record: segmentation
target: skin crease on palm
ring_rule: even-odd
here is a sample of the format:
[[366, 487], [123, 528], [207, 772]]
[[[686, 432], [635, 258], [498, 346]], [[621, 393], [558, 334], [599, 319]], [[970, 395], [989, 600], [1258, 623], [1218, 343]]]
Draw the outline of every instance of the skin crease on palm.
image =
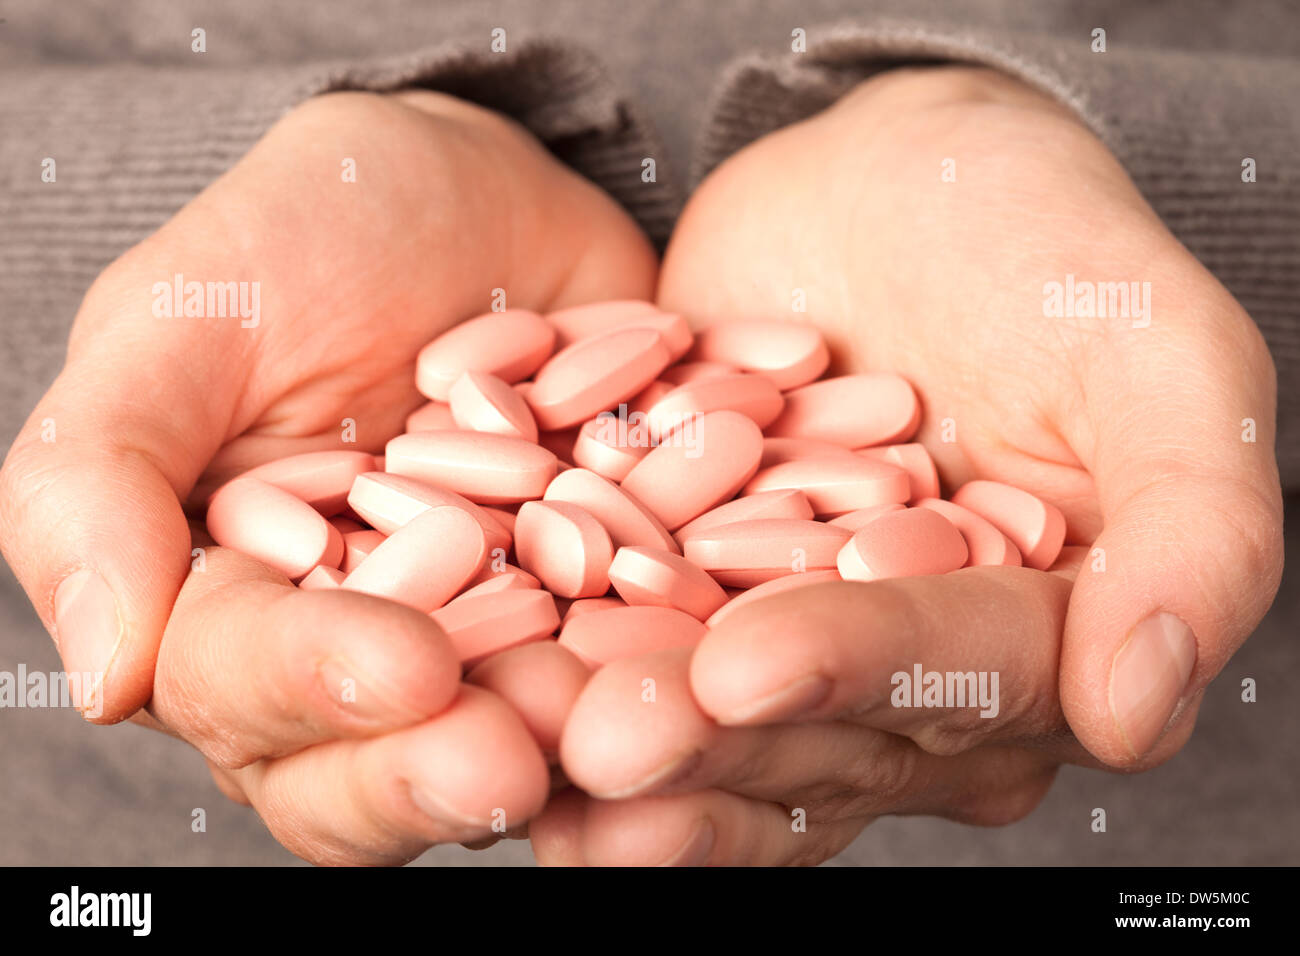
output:
[[[869, 81], [830, 111], [750, 146], [709, 178], [687, 208], [665, 261], [658, 299], [700, 323], [745, 316], [791, 317], [791, 290], [801, 287], [836, 356], [836, 370], [895, 369], [917, 385], [926, 412], [921, 434], [950, 488], [974, 476], [1004, 478], [1063, 506], [1075, 543], [1108, 543], [1108, 574], [1069, 585], [1086, 553], [1073, 549], [1056, 574], [1001, 568], [780, 596], [735, 616], [690, 658], [671, 654], [605, 667], [580, 696], [559, 748], [567, 775], [603, 800], [558, 792], [529, 829], [542, 863], [814, 863], [833, 855], [880, 813], [931, 813], [988, 825], [1016, 819], [1036, 805], [1063, 760], [1138, 769], [1168, 758], [1190, 734], [1200, 694], [1271, 601], [1280, 571], [1280, 501], [1273, 461], [1273, 367], [1249, 318], [1159, 223], [1102, 145], [1065, 113], [1026, 89], [982, 70], [895, 71]], [[96, 281], [75, 324], [66, 370], [32, 415], [0, 473], [0, 545], [49, 627], [56, 584], [74, 568], [95, 566], [116, 590], [125, 630], [102, 694], [105, 723], [132, 715], [195, 744], [230, 797], [251, 803], [286, 847], [313, 862], [401, 863], [434, 842], [481, 840], [496, 808], [515, 826], [543, 808], [547, 761], [505, 700], [483, 689], [460, 689], [446, 639], [425, 616], [362, 595], [296, 592], [285, 579], [242, 556], [210, 548], [206, 572], [187, 576], [189, 532], [180, 505], [254, 462], [337, 444], [342, 418], [355, 419], [361, 446], [377, 450], [421, 401], [411, 384], [415, 352], [447, 325], [482, 310], [493, 288], [509, 289], [510, 305], [543, 310], [607, 298], [652, 297], [654, 256], [627, 216], [505, 120], [443, 96], [322, 96], [291, 113], [242, 162]], [[1183, 615], [1200, 644], [1187, 707], [1150, 754], [1134, 756], [1106, 710], [1106, 668], [1129, 627], [1157, 606]], [[892, 714], [872, 698], [902, 659], [958, 669], [994, 667], [1002, 672], [1003, 716], [982, 724], [960, 713]], [[1156, 291], [1153, 327], [1132, 332], [1041, 318], [1042, 283], [1065, 276], [1150, 280]], [[262, 328], [146, 321], [152, 283], [175, 274], [262, 282]], [[818, 710], [734, 717], [741, 698], [795, 677], [810, 653], [835, 686]], [[325, 689], [340, 660], [377, 708], [341, 707]], [[648, 670], [660, 681], [657, 708], [639, 705], [640, 680]], [[1258, 421], [1258, 445], [1235, 441], [1244, 416]], [[358, 183], [340, 184], [339, 160], [357, 158]], [[940, 160], [957, 158], [958, 183], [939, 183]], [[793, 833], [789, 807], [807, 808], [808, 833]], [[40, 443], [40, 421], [59, 421], [59, 442]], [[939, 421], [956, 421], [958, 442], [940, 442]], [[879, 639], [863, 639], [861, 621], [877, 621]]]

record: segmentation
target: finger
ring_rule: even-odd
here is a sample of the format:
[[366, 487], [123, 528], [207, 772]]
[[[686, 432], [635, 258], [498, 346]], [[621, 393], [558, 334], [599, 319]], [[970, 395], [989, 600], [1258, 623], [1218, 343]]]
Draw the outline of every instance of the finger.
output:
[[553, 641], [542, 640], [495, 654], [473, 668], [465, 677], [465, 682], [486, 688], [501, 697], [518, 712], [546, 755], [556, 755], [565, 721], [590, 675], [589, 669], [573, 654]]
[[526, 727], [510, 707], [486, 690], [465, 686], [452, 706], [428, 721], [375, 739], [326, 743], [287, 757], [260, 762], [234, 772], [237, 780], [276, 839], [297, 856], [317, 864], [393, 865], [409, 861], [435, 843], [474, 842], [506, 832], [535, 815], [545, 802], [549, 785], [546, 764]]
[[572, 790], [555, 798], [530, 826], [530, 837], [538, 862], [550, 866], [765, 866], [815, 865], [837, 854], [855, 838], [869, 820], [859, 819], [809, 825], [797, 811], [715, 790], [708, 790], [681, 796], [643, 798], [625, 801], [601, 801]]
[[448, 707], [457, 694], [461, 666], [449, 639], [428, 616], [392, 602], [344, 590], [304, 591], [290, 586], [286, 578], [253, 559], [225, 548], [207, 550], [203, 569], [191, 573], [178, 598], [159, 653], [150, 713], [170, 730], [192, 744], [219, 766], [232, 768], [336, 738], [373, 736], [420, 722]]
[[[691, 696], [689, 648], [614, 662], [597, 671], [574, 707], [564, 733], [561, 751], [565, 769], [574, 783], [595, 797], [616, 800], [718, 788], [746, 797], [803, 808], [812, 822], [896, 813], [925, 813], [990, 825], [1020, 818], [1037, 804], [1049, 785], [1058, 759], [1039, 750], [1007, 746], [986, 746], [950, 757], [929, 754], [905, 737], [836, 720], [765, 726], [720, 727], [699, 710]], [[653, 688], [653, 700], [646, 700], [646, 686]]]
[[[1080, 741], [1107, 764], [1127, 767], [1149, 752], [1189, 699], [1206, 686], [1255, 627], [1276, 594], [1282, 566], [1282, 506], [1273, 449], [1275, 393], [1274, 371], [1258, 332], [1227, 293], [1211, 279], [1190, 287], [1184, 275], [1152, 283], [1166, 292], [1167, 305], [1148, 328], [1127, 330], [1112, 359], [1087, 371], [1095, 443], [1082, 457], [1095, 478], [1104, 525], [1075, 586], [1065, 633], [1061, 682], [1063, 709]], [[1087, 437], [1073, 436], [1077, 448]]]
[[979, 567], [944, 575], [903, 578], [867, 583], [829, 583], [778, 594], [740, 609], [704, 638], [692, 659], [691, 687], [703, 710], [725, 725], [747, 725], [848, 716], [856, 723], [908, 736], [930, 753], [953, 754], [990, 741], [1030, 740], [1067, 733], [1057, 694], [1058, 656], [1070, 585], [1063, 577], [1023, 568]]

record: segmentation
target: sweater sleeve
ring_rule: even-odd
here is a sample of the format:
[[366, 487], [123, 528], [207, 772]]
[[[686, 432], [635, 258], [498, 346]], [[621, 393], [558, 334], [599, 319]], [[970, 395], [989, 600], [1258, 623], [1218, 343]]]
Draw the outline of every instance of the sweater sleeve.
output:
[[[1050, 95], [1072, 109], [1108, 145], [1169, 229], [1240, 301], [1264, 333], [1278, 370], [1279, 394], [1277, 454], [1285, 489], [1300, 490], [1300, 162], [1300, 59], [1126, 47], [1114, 38], [1103, 52], [1092, 52], [1093, 38], [1085, 31], [1072, 41], [1029, 33], [985, 33], [935, 24], [882, 22], [870, 25], [845, 24], [807, 31], [806, 52], [744, 57], [727, 66], [714, 93], [692, 165], [692, 182], [697, 182], [726, 157], [765, 134], [819, 112], [870, 75], [899, 65], [960, 62], [997, 68]], [[1255, 182], [1245, 182], [1243, 163], [1254, 160]]]

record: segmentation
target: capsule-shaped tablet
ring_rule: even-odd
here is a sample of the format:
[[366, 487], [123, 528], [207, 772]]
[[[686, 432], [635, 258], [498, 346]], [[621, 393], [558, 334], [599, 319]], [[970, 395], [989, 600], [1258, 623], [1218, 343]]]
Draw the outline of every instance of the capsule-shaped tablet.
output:
[[634, 467], [622, 484], [623, 488], [651, 511], [670, 532], [735, 495], [756, 472], [762, 452], [762, 433], [750, 419], [736, 412], [726, 410], [704, 414], [685, 423]]
[[597, 520], [607, 531], [615, 548], [630, 547], [646, 547], [678, 552], [677, 544], [662, 524], [647, 508], [621, 487], [593, 472], [580, 468], [574, 468], [559, 474], [547, 488], [543, 500], [568, 502], [577, 505]]
[[859, 529], [837, 555], [837, 567], [844, 580], [869, 581], [890, 578], [947, 573], [962, 567], [968, 556], [965, 541], [954, 525], [935, 511], [921, 508], [911, 508], [880, 517]]
[[369, 529], [357, 521], [351, 518], [338, 515], [327, 519], [329, 523], [337, 529], [341, 535], [346, 536], [348, 534]]
[[704, 569], [720, 583], [728, 586], [751, 587], [778, 577], [807, 571], [835, 569], [838, 553], [852, 535], [848, 530], [817, 521], [790, 519], [757, 519], [726, 524], [687, 538], [682, 544], [686, 559]]
[[787, 575], [773, 579], [743, 591], [734, 597], [707, 619], [706, 623], [708, 627], [715, 628], [739, 608], [756, 600], [779, 593], [821, 583], [842, 581], [837, 570], [821, 570]]
[[694, 535], [727, 524], [741, 521], [770, 518], [812, 520], [814, 516], [812, 508], [802, 490], [788, 488], [757, 493], [734, 499], [708, 511], [683, 526], [674, 535], [679, 544]]
[[629, 607], [593, 611], [569, 618], [560, 631], [559, 643], [593, 669], [613, 661], [681, 647], [695, 647], [707, 632], [705, 625], [684, 612], [669, 608], [648, 606]]
[[541, 584], [537, 577], [512, 564], [497, 560], [491, 556], [476, 576], [468, 582], [467, 589], [492, 581], [508, 581], [511, 588], [540, 589]]
[[497, 550], [508, 551], [511, 546], [511, 533], [484, 508], [453, 492], [412, 478], [380, 472], [373, 472], [358, 477], [348, 498], [348, 505], [376, 530], [389, 535], [420, 514], [435, 506], [454, 506], [466, 511], [479, 523], [484, 532], [490, 553]]
[[787, 437], [765, 437], [760, 468], [764, 469], [789, 461], [812, 458], [841, 457], [853, 455], [853, 451], [843, 446], [817, 440]]
[[337, 567], [342, 560], [344, 549], [342, 536], [318, 511], [294, 494], [256, 478], [236, 478], [222, 486], [212, 497], [207, 510], [206, 525], [209, 533], [219, 545], [240, 551], [280, 571], [291, 579], [301, 578], [318, 565]]
[[566, 598], [594, 597], [604, 594], [609, 588], [608, 568], [613, 558], [613, 547], [609, 535], [601, 524], [585, 510], [568, 501], [527, 501], [520, 509], [516, 524], [515, 550], [521, 567], [538, 578], [549, 591]]
[[298, 582], [298, 587], [303, 590], [328, 590], [338, 588], [345, 577], [345, 573], [341, 570], [320, 564]]
[[939, 479], [934, 461], [923, 445], [914, 442], [859, 449], [856, 453], [903, 469], [909, 475], [910, 489], [909, 502], [914, 503], [924, 498], [938, 498], [940, 494]]
[[452, 506], [439, 506], [427, 510], [393, 532], [341, 583], [343, 588], [387, 598], [427, 613], [443, 606], [475, 576], [488, 558], [486, 539], [478, 522], [465, 510]]
[[744, 494], [751, 494], [780, 489], [796, 489], [803, 492], [817, 516], [834, 515], [882, 504], [905, 502], [910, 494], [909, 476], [902, 469], [886, 463], [854, 455], [843, 457], [816, 459], [800, 459], [783, 463], [758, 472], [745, 487]]
[[631, 606], [647, 605], [673, 608], [684, 612], [699, 620], [705, 620], [727, 601], [726, 593], [705, 571], [676, 554], [665, 550], [653, 548], [622, 547], [616, 552], [608, 571], [609, 579], [616, 592]]
[[504, 574], [491, 577], [476, 584], [472, 583], [467, 587], [448, 604], [454, 603], [462, 598], [474, 597], [515, 590], [540, 590], [540, 588], [531, 588], [526, 585], [525, 579], [519, 576], [510, 574]]
[[661, 375], [659, 379], [674, 386], [678, 386], [701, 380], [737, 374], [741, 370], [729, 363], [709, 361], [696, 361], [676, 364], [666, 369]]
[[1066, 520], [1060, 509], [1023, 490], [996, 481], [974, 480], [961, 487], [952, 497], [952, 502], [984, 518], [1005, 534], [1021, 553], [1024, 566], [1045, 571], [1055, 562], [1063, 546], [1066, 530]]
[[968, 557], [964, 566], [1022, 566], [1023, 559], [1016, 545], [1004, 534], [984, 518], [952, 502], [935, 498], [924, 498], [916, 502], [915, 507], [931, 509], [949, 520], [963, 536], [968, 548]]
[[340, 565], [340, 570], [345, 574], [349, 573], [361, 564], [364, 559], [385, 539], [386, 535], [379, 531], [363, 529], [343, 535], [344, 547], [344, 556]]
[[516, 518], [515, 512], [504, 508], [489, 506], [481, 506], [481, 510], [493, 519], [513, 538], [513, 529]]
[[650, 450], [649, 441], [632, 443], [626, 421], [611, 413], [604, 413], [582, 426], [572, 448], [573, 463], [612, 481], [621, 482], [630, 471]]
[[456, 425], [461, 429], [509, 436], [536, 443], [538, 436], [538, 429], [524, 397], [501, 379], [491, 374], [471, 371], [466, 373], [452, 386], [449, 396], [449, 406]]
[[658, 379], [627, 400], [625, 410], [621, 405], [619, 411], [628, 421], [630, 425], [642, 426], [647, 436], [649, 435], [649, 427], [646, 418], [650, 409], [663, 398], [669, 394], [677, 387], [661, 379]]
[[577, 425], [603, 411], [615, 407], [654, 381], [671, 360], [669, 351], [657, 331], [647, 328], [625, 328], [577, 342], [556, 354], [539, 370], [526, 398], [540, 429], [553, 430]]
[[353, 451], [319, 451], [294, 455], [268, 462], [243, 473], [238, 477], [258, 479], [290, 493], [302, 500], [326, 517], [335, 515], [344, 508], [349, 491], [356, 476], [375, 469], [374, 457], [366, 453]]
[[410, 432], [428, 430], [455, 430], [460, 427], [456, 422], [451, 412], [450, 405], [444, 402], [430, 401], [407, 416], [405, 423], [405, 431]]
[[652, 439], [658, 441], [662, 436], [675, 430], [688, 418], [710, 412], [726, 409], [738, 412], [753, 420], [760, 429], [765, 428], [779, 416], [785, 404], [781, 393], [770, 380], [761, 375], [736, 374], [723, 376], [709, 377], [677, 386], [656, 401], [647, 412], [647, 421]]
[[886, 503], [849, 512], [831, 519], [829, 523], [838, 527], [842, 527], [854, 533], [859, 529], [882, 515], [904, 510], [906, 506], [899, 503]]
[[829, 365], [829, 353], [821, 333], [813, 326], [789, 321], [747, 319], [717, 323], [699, 333], [690, 357], [697, 360], [725, 362], [745, 370], [762, 374], [783, 391], [801, 386], [818, 378]]
[[466, 594], [456, 598], [445, 606], [432, 612], [431, 616], [446, 632], [464, 666], [471, 667], [490, 655], [516, 646], [545, 638], [554, 632], [561, 622], [552, 595], [545, 591], [532, 589], [518, 589], [494, 593]]
[[892, 373], [869, 373], [835, 377], [815, 382], [785, 393], [786, 404], [783, 413], [767, 430], [768, 435], [779, 437], [796, 437], [825, 441], [851, 448], [904, 442], [914, 434], [920, 422], [920, 406], [916, 394], [906, 380]]
[[562, 348], [581, 340], [591, 338], [624, 328], [649, 328], [659, 332], [674, 361], [684, 355], [693, 344], [693, 336], [685, 319], [678, 314], [663, 312], [651, 303], [634, 300], [618, 300], [573, 307], [547, 314], [546, 319], [557, 329], [557, 347]]
[[621, 598], [610, 596], [581, 599], [573, 601], [563, 615], [562, 622], [567, 622], [570, 618], [595, 611], [628, 606]]
[[490, 655], [465, 675], [465, 682], [485, 688], [503, 699], [520, 717], [544, 753], [553, 754], [557, 751], [564, 725], [574, 704], [590, 676], [590, 670], [570, 652], [553, 641], [540, 639]]
[[509, 309], [501, 312], [490, 312], [468, 320], [443, 333], [423, 348], [417, 356], [416, 386], [425, 397], [445, 402], [454, 383], [467, 371], [488, 372], [510, 384], [526, 378], [542, 366], [555, 348], [555, 329], [537, 314], [526, 310]]
[[414, 478], [456, 492], [474, 502], [482, 504], [514, 503], [541, 497], [557, 470], [557, 457], [546, 449], [518, 438], [468, 431], [437, 431], [403, 434], [389, 441], [386, 447], [388, 473]]

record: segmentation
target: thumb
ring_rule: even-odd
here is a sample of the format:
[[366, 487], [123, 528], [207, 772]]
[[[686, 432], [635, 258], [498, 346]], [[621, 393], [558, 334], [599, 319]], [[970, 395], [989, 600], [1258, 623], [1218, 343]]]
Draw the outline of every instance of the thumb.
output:
[[178, 344], [159, 339], [148, 345], [121, 329], [104, 331], [93, 341], [75, 341], [68, 363], [15, 440], [0, 471], [0, 548], [58, 646], [76, 705], [94, 723], [114, 723], [127, 717], [150, 700], [157, 651], [168, 616], [190, 564], [190, 534], [180, 500], [221, 441], [219, 391], [204, 374], [189, 374]]
[[1105, 381], [1088, 388], [1091, 396], [1115, 396], [1092, 410], [1096, 441], [1089, 466], [1096, 484], [1104, 527], [1084, 561], [1069, 605], [1061, 664], [1061, 705], [1076, 736], [1095, 756], [1113, 766], [1131, 766], [1149, 753], [1167, 728], [1196, 709], [1191, 704], [1258, 624], [1277, 591], [1282, 567], [1282, 503], [1274, 452], [1275, 372], [1251, 320], [1232, 302], [1224, 314], [1241, 321], [1226, 323], [1188, 310], [1183, 328], [1134, 330], [1125, 357], [1106, 363]]

